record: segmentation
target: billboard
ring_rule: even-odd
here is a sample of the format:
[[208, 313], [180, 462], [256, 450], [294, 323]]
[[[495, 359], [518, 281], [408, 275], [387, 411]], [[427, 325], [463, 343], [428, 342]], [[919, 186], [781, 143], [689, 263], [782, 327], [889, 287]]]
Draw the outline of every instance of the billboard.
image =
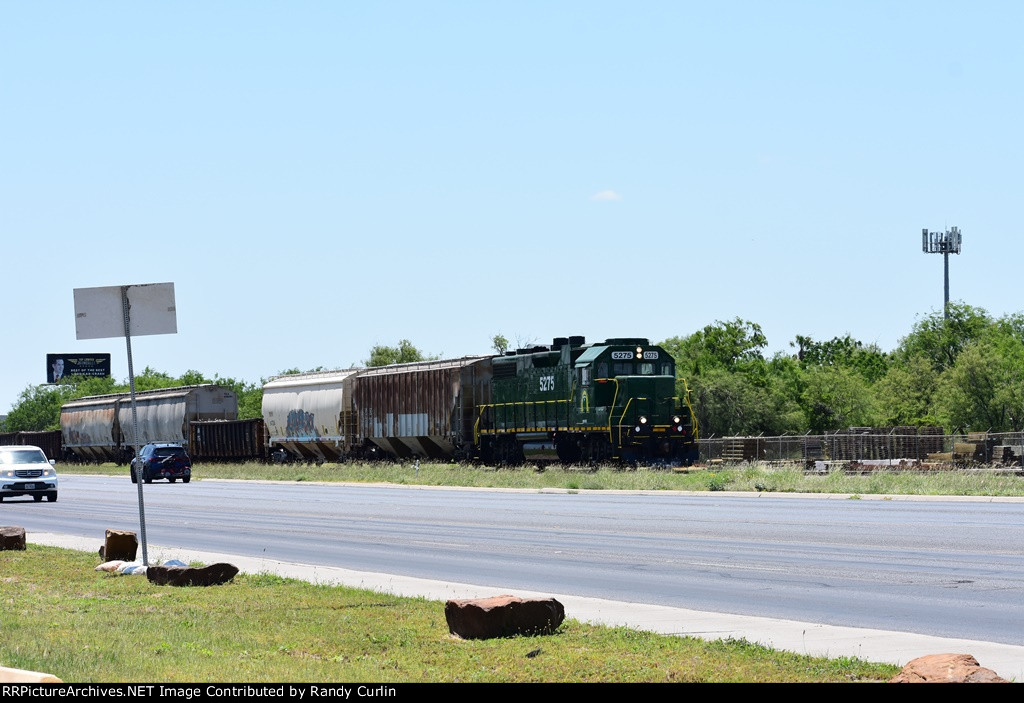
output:
[[46, 354], [46, 373], [47, 383], [55, 383], [67, 376], [108, 377], [111, 375], [111, 353], [83, 354]]

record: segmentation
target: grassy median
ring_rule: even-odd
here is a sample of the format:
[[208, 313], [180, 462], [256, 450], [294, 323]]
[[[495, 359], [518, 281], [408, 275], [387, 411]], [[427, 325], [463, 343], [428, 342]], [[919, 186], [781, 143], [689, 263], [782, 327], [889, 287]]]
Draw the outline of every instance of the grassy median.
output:
[[832, 660], [779, 652], [742, 641], [707, 641], [587, 625], [569, 618], [554, 635], [474, 641], [462, 640], [449, 635], [442, 602], [398, 597], [343, 587], [317, 585], [266, 575], [238, 575], [228, 584], [205, 588], [154, 586], [143, 576], [95, 572], [96, 555], [30, 544], [26, 551], [0, 551], [0, 606], [3, 612], [0, 665], [50, 673], [69, 683], [273, 682], [819, 682], [886, 681], [898, 672], [897, 667], [845, 658]]

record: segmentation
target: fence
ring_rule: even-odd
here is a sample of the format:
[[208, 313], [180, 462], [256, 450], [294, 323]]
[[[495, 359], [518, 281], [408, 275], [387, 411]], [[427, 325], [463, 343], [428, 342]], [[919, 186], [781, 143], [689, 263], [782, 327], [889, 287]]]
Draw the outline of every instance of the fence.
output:
[[701, 462], [741, 463], [754, 461], [811, 463], [817, 461], [863, 462], [876, 464], [923, 463], [929, 462], [959, 464], [1024, 465], [1024, 432], [947, 434], [937, 427], [900, 427], [896, 428], [856, 428], [819, 435], [796, 435], [745, 437], [701, 438], [699, 445]]

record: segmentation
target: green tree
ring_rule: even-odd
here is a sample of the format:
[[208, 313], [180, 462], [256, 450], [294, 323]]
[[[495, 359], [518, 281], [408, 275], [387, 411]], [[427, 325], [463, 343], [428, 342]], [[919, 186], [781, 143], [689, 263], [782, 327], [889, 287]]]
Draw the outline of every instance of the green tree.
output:
[[915, 355], [925, 357], [938, 372], [953, 366], [960, 351], [968, 345], [981, 339], [996, 325], [985, 310], [962, 303], [951, 302], [948, 309], [949, 317], [945, 319], [942, 312], [934, 312], [916, 321], [911, 332], [901, 340], [896, 352], [897, 356], [904, 361]]
[[888, 426], [914, 426], [937, 425], [941, 422], [936, 415], [934, 405], [938, 387], [939, 375], [930, 360], [920, 355], [913, 355], [891, 365], [886, 375], [875, 384], [873, 389], [881, 423]]
[[496, 334], [492, 339], [492, 347], [496, 354], [501, 355], [505, 354], [509, 347], [509, 340], [501, 334]]
[[46, 385], [30, 386], [24, 389], [3, 422], [3, 430], [7, 432], [32, 431], [46, 431], [60, 429], [59, 418], [61, 405], [73, 396], [75, 387], [73, 383], [63, 383], [56, 385]]
[[817, 367], [806, 371], [801, 399], [810, 431], [816, 433], [847, 428], [851, 426], [869, 426], [875, 423], [872, 398], [867, 381], [851, 369], [840, 367]]
[[756, 384], [743, 374], [719, 368], [712, 368], [690, 380], [691, 398], [702, 436], [746, 436], [763, 434], [774, 435], [796, 430], [800, 422], [800, 416], [781, 394], [774, 393], [772, 388]]
[[811, 337], [798, 335], [789, 345], [798, 349], [797, 357], [802, 367], [806, 369], [817, 367], [840, 367], [855, 370], [871, 383], [876, 382], [885, 375], [889, 366], [889, 355], [885, 353], [876, 345], [865, 345], [848, 334], [825, 342], [815, 342]]
[[401, 339], [396, 347], [381, 345], [376, 345], [371, 349], [369, 358], [363, 362], [366, 367], [378, 367], [393, 364], [435, 360], [440, 357], [425, 355], [407, 339]]
[[960, 352], [954, 365], [943, 373], [938, 383], [937, 406], [938, 412], [949, 428], [980, 431], [1017, 431], [1024, 428], [1024, 344], [1014, 337], [995, 335], [988, 339], [969, 345]]
[[140, 373], [135, 374], [135, 390], [138, 392], [174, 387], [181, 384], [180, 380], [172, 377], [166, 373], [157, 371], [148, 366]]
[[688, 377], [695, 376], [710, 368], [722, 368], [727, 370], [748, 372], [763, 367], [765, 361], [761, 351], [768, 343], [759, 325], [737, 318], [731, 321], [718, 321], [687, 337], [675, 337], [667, 339], [660, 344], [676, 359], [678, 372]]
[[677, 362], [677, 391], [682, 394], [687, 383], [691, 391], [691, 397], [703, 436], [775, 434], [793, 430], [802, 424], [799, 409], [781, 391], [781, 385], [770, 375], [768, 363], [761, 352], [768, 342], [758, 324], [737, 318], [730, 321], [718, 321], [686, 337], [673, 337], [661, 343]]

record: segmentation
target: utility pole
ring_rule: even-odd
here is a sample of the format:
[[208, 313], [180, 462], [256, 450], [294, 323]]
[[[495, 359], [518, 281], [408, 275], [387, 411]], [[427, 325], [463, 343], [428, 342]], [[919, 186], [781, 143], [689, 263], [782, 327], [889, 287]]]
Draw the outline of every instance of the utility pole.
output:
[[960, 230], [955, 226], [943, 232], [931, 232], [926, 228], [922, 230], [922, 248], [924, 253], [943, 253], [944, 265], [944, 319], [948, 319], [949, 293], [949, 254], [960, 254], [962, 237]]

